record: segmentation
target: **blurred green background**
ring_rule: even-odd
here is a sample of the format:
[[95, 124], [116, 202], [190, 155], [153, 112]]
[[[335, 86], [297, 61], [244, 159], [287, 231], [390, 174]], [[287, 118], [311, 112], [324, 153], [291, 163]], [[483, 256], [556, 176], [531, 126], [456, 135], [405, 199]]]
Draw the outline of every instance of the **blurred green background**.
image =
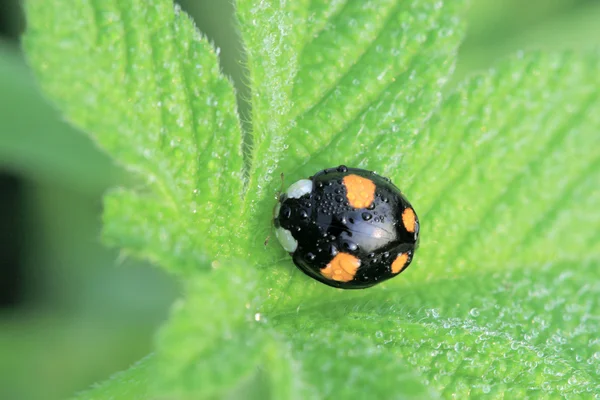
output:
[[[68, 126], [39, 92], [19, 49], [19, 36], [25, 25], [18, 0], [0, 0], [0, 399], [47, 399], [62, 398], [127, 367], [152, 350], [152, 334], [167, 316], [169, 306], [178, 293], [178, 284], [156, 268], [121, 256], [118, 250], [104, 248], [99, 240], [102, 193], [108, 188], [126, 181], [126, 175], [98, 150], [87, 137]], [[469, 18], [470, 25], [466, 39], [460, 51], [456, 74], [451, 85], [472, 72], [491, 66], [499, 58], [522, 49], [542, 49], [551, 50], [595, 48], [600, 42], [600, 0], [533, 0], [526, 3], [515, 0], [475, 0]], [[229, 0], [191, 0], [180, 3], [195, 18], [200, 29], [221, 49], [221, 61], [224, 72], [233, 77], [243, 98], [247, 92], [241, 83], [243, 54], [232, 23], [233, 7]]]

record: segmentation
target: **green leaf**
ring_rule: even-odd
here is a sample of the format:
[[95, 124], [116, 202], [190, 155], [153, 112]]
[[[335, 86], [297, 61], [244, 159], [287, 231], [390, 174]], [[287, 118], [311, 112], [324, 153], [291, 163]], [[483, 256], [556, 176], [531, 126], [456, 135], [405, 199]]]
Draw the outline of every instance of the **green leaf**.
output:
[[205, 248], [197, 246], [197, 237], [193, 236], [189, 230], [189, 221], [182, 219], [174, 219], [169, 204], [165, 204], [165, 200], [155, 195], [138, 193], [132, 190], [118, 189], [109, 192], [104, 196], [103, 231], [104, 240], [107, 244], [122, 247], [124, 253], [146, 258], [159, 265], [166, 266], [175, 265], [178, 272], [192, 273], [196, 268], [209, 266], [209, 261], [205, 253]]
[[600, 66], [597, 56], [553, 55], [534, 54], [523, 58], [516, 58], [495, 70], [471, 80], [446, 101], [443, 108], [406, 158], [406, 169], [402, 176], [393, 177], [405, 187], [424, 222], [420, 264], [426, 265], [430, 276], [454, 276], [477, 265], [479, 270], [574, 260], [582, 261], [600, 258], [600, 245], [594, 233], [600, 225], [600, 216], [597, 212], [599, 194], [593, 183], [598, 180], [600, 153], [597, 145], [597, 133], [600, 128], [600, 103], [598, 92]]
[[[252, 130], [247, 183], [243, 191], [241, 141], [230, 85], [218, 73], [216, 56], [185, 18], [162, 3], [122, 3], [107, 14], [100, 8], [57, 6], [39, 2], [27, 3], [30, 16], [29, 52], [44, 85], [73, 121], [95, 133], [98, 141], [141, 177], [146, 187], [112, 192], [106, 203], [106, 234], [131, 251], [178, 271], [190, 271], [212, 260], [213, 274], [188, 274], [186, 297], [157, 338], [157, 355], [152, 360], [148, 393], [179, 397], [364, 397], [460, 398], [489, 395], [505, 398], [594, 396], [599, 394], [600, 352], [598, 333], [599, 256], [600, 148], [599, 55], [522, 55], [468, 80], [442, 102], [439, 92], [451, 69], [462, 30], [462, 2], [412, 1], [282, 2], [239, 2], [237, 14], [247, 51], [252, 95]], [[364, 291], [338, 291], [310, 279], [294, 268], [289, 257], [275, 244], [263, 247], [281, 169], [290, 181], [340, 163], [375, 169], [392, 178], [413, 203], [422, 223], [421, 245], [411, 268], [400, 277]], [[186, 124], [179, 126], [170, 111], [212, 112], [217, 122], [195, 127], [198, 131], [219, 128], [219, 151], [230, 156], [215, 159], [199, 155]], [[179, 69], [185, 70], [189, 58], [170, 58], [183, 43], [198, 49], [189, 55], [204, 72], [198, 79], [198, 108], [183, 106]], [[183, 143], [180, 147], [159, 146], [166, 132], [138, 128], [161, 127], [156, 118], [165, 118]], [[57, 68], [66, 55], [86, 60], [77, 71]], [[215, 178], [193, 196], [199, 177]], [[97, 25], [78, 24], [91, 9]], [[155, 111], [156, 101], [170, 100], [176, 105]], [[149, 53], [161, 59], [139, 71]], [[102, 387], [108, 395], [121, 396], [110, 382]], [[241, 256], [243, 263], [223, 261], [220, 255]], [[125, 49], [131, 63], [117, 56], [116, 48]], [[133, 371], [132, 391], [143, 378]], [[87, 54], [100, 54], [91, 69]], [[130, 87], [137, 89], [126, 96], [115, 95]], [[149, 147], [153, 158], [143, 156]]]
[[144, 400], [148, 399], [149, 375], [150, 377], [151, 367], [155, 357], [153, 355], [149, 355], [132, 366], [127, 370], [116, 374], [106, 381], [96, 385], [90, 389], [73, 396], [73, 400], [89, 400], [116, 399], [139, 400]]
[[[422, 221], [422, 242], [412, 266], [403, 276], [365, 292], [338, 291], [310, 282], [297, 272], [286, 281], [281, 275], [273, 279], [272, 297], [265, 305], [279, 329], [294, 341], [300, 359], [307, 356], [305, 348], [314, 342], [315, 329], [330, 337], [325, 342], [335, 350], [348, 334], [370, 339], [371, 349], [364, 343], [359, 346], [367, 355], [383, 346], [424, 376], [422, 382], [448, 398], [491, 393], [506, 397], [600, 393], [597, 383], [600, 372], [600, 344], [593, 334], [599, 329], [597, 316], [599, 245], [597, 232], [600, 226], [599, 203], [600, 153], [597, 146], [597, 133], [600, 129], [600, 100], [598, 96], [600, 61], [599, 56], [535, 55], [514, 58], [496, 70], [469, 80], [443, 103], [440, 111], [408, 152], [394, 180], [404, 185]], [[283, 270], [289, 262], [284, 261], [270, 268]], [[342, 371], [347, 363], [333, 364]]]
[[[282, 330], [293, 345], [292, 355], [299, 360], [304, 367], [304, 372], [310, 382], [317, 387], [320, 398], [387, 398], [410, 399], [435, 399], [439, 397], [435, 391], [421, 382], [417, 373], [403, 358], [381, 345], [374, 345], [372, 338], [364, 335], [364, 316], [357, 313], [348, 314], [347, 309], [334, 306], [330, 311], [334, 312], [343, 310], [339, 315], [343, 322], [338, 324], [327, 316], [322, 315], [318, 312], [310, 313], [292, 314], [274, 321]], [[369, 323], [380, 323], [372, 316], [368, 318]], [[377, 337], [382, 333], [378, 330]]]
[[[210, 255], [231, 251], [231, 237], [226, 235], [233, 227], [229, 215], [239, 209], [242, 187], [241, 135], [233, 88], [230, 82], [220, 74], [216, 52], [198, 32], [188, 16], [174, 7], [171, 1], [82, 1], [75, 4], [66, 1], [50, 2], [32, 0], [26, 4], [29, 27], [24, 41], [30, 60], [44, 89], [57, 103], [70, 121], [93, 135], [94, 139], [120, 163], [138, 175], [144, 186], [140, 191], [153, 193], [145, 198], [147, 210], [162, 209], [163, 218], [173, 221], [190, 239], [176, 243], [180, 252], [189, 252], [189, 263], [200, 267], [201, 260], [192, 258], [201, 249]], [[162, 227], [153, 223], [115, 231], [111, 241], [119, 245], [126, 245], [138, 239], [127, 234], [144, 229], [152, 229], [145, 237], [154, 241], [144, 243], [147, 249], [164, 246], [160, 241]], [[162, 257], [162, 265], [175, 271], [183, 269], [177, 258]], [[121, 226], [143, 221], [144, 217], [126, 219], [116, 211], [110, 214], [122, 219], [114, 224]]]
[[[188, 283], [186, 301], [176, 305], [170, 321], [160, 333], [157, 342], [158, 357], [156, 379], [156, 386], [161, 396], [177, 398], [192, 398], [213, 397], [225, 393], [240, 381], [248, 379], [255, 373], [264, 339], [255, 320], [257, 299], [250, 297], [255, 291], [255, 283], [251, 278], [251, 271], [235, 265], [220, 266], [211, 276], [211, 280], [197, 279]], [[218, 360], [227, 360], [226, 364]]]
[[242, 34], [247, 48], [252, 96], [252, 121], [254, 137], [249, 185], [245, 197], [245, 214], [258, 215], [249, 222], [247, 235], [251, 248], [256, 248], [268, 234], [270, 216], [274, 195], [281, 185], [279, 176], [282, 172], [290, 183], [311, 175], [317, 170], [345, 163], [386, 173], [392, 170], [406, 146], [406, 135], [416, 136], [439, 102], [441, 89], [454, 63], [455, 54], [463, 32], [459, 17], [465, 8], [463, 2], [371, 0], [367, 1], [315, 2], [286, 2], [284, 9], [268, 2], [238, 1], [238, 12]]
[[[472, 273], [393, 291], [376, 291], [358, 301], [342, 299], [314, 304], [303, 312], [277, 315], [274, 322], [295, 344], [297, 358], [312, 357], [316, 362], [306, 370], [319, 366], [330, 370], [327, 376], [341, 374], [336, 385], [328, 381], [318, 386], [327, 393], [346, 389], [343, 383], [347, 376], [348, 362], [338, 362], [340, 355], [357, 355], [350, 370], [360, 379], [378, 379], [370, 387], [385, 394], [406, 393], [402, 384], [402, 369], [394, 370], [395, 363], [404, 362], [415, 372], [422, 375], [422, 382], [431, 389], [439, 391], [444, 398], [461, 398], [489, 396], [503, 398], [586, 396], [600, 393], [600, 342], [597, 337], [600, 322], [597, 316], [599, 304], [598, 263], [554, 263], [538, 269], [526, 268], [482, 274]], [[368, 393], [357, 386], [354, 398]], [[382, 354], [381, 359], [373, 362], [374, 354]], [[321, 371], [317, 368], [316, 379]]]
[[159, 334], [153, 393], [170, 398], [211, 398], [227, 396], [233, 398], [242, 397], [302, 398], [303, 383], [293, 361], [284, 356], [288, 351], [265, 326], [257, 309], [262, 299], [256, 294], [256, 273], [246, 265], [231, 264], [221, 266], [211, 276], [211, 280], [197, 279], [188, 283], [186, 301], [176, 305], [170, 321]]

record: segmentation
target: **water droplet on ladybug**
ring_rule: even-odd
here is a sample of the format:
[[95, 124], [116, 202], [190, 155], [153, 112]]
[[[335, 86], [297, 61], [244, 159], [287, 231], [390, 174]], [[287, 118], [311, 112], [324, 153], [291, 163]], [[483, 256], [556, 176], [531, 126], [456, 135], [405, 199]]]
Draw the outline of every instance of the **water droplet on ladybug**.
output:
[[372, 214], [367, 212], [363, 212], [362, 215], [363, 220], [367, 221], [371, 220], [373, 216], [372, 215]]
[[340, 165], [337, 169], [338, 172], [340, 172], [344, 173], [348, 171], [348, 168], [346, 166], [342, 165]]
[[308, 217], [308, 213], [304, 210], [300, 210], [299, 215], [300, 218], [303, 219], [307, 219]]
[[331, 245], [329, 249], [329, 254], [332, 256], [336, 256], [338, 254], [338, 250], [335, 246]]
[[315, 254], [309, 252], [309, 253], [306, 254], [306, 258], [308, 261], [312, 261], [315, 260], [316, 256]]
[[318, 183], [316, 184], [318, 188], [323, 188], [323, 186], [324, 186], [322, 182], [318, 181], [320, 182], [316, 182]]
[[337, 195], [336, 197], [335, 195], [335, 199], [337, 202], [341, 202], [340, 203], [344, 201], [344, 199], [341, 195]]
[[349, 251], [357, 251], [358, 249], [358, 245], [354, 242], [349, 241], [345, 241], [343, 244], [344, 248]]

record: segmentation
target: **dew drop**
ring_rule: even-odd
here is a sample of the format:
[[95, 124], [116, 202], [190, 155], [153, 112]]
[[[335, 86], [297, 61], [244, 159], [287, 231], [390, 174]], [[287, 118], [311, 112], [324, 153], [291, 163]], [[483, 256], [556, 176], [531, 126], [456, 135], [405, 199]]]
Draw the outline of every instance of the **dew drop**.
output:
[[368, 221], [372, 219], [372, 214], [367, 212], [363, 212], [362, 215], [363, 220]]
[[476, 308], [472, 308], [469, 312], [469, 314], [473, 317], [478, 317], [480, 314], [479, 310]]
[[332, 256], [336, 256], [338, 253], [338, 251], [336, 247], [332, 245], [331, 245], [329, 249], [329, 254]]
[[358, 250], [358, 246], [355, 242], [349, 241], [345, 241], [343, 244], [344, 248], [349, 251], [356, 251]]
[[308, 217], [308, 213], [304, 210], [300, 210], [299, 215], [300, 218], [303, 219], [307, 219]]
[[344, 165], [340, 165], [337, 169], [338, 172], [344, 173], [348, 171], [348, 168]]

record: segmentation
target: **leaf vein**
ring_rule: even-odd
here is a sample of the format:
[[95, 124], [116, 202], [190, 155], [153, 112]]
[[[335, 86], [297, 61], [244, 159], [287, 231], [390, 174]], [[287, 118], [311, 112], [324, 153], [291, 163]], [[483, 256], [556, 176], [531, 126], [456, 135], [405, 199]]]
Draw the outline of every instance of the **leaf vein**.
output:
[[[299, 54], [298, 61], [302, 60], [305, 51], [307, 47], [311, 45], [316, 39], [326, 31], [327, 25], [327, 21], [321, 30], [319, 30], [312, 35], [312, 39], [310, 39], [304, 43], [297, 53]], [[333, 21], [340, 17], [349, 6], [351, 2], [346, 1], [342, 7], [336, 12], [329, 17], [328, 21]], [[312, 9], [316, 3], [322, 3], [322, 0], [311, 0], [311, 4], [309, 7], [309, 15], [310, 13], [310, 9]]]
[[[520, 172], [513, 177], [506, 187], [506, 190], [490, 201], [488, 206], [481, 215], [488, 216], [501, 215], [493, 212], [507, 203], [502, 201], [506, 193], [512, 193], [517, 192], [531, 174], [539, 170], [548, 153], [552, 154], [553, 151], [558, 148], [566, 136], [569, 132], [568, 127], [584, 116], [596, 99], [598, 95], [594, 94], [586, 101], [584, 106], [580, 108], [579, 112], [563, 124], [563, 126], [555, 130], [553, 134], [544, 147], [531, 162], [522, 168]], [[481, 234], [483, 229], [489, 229], [496, 224], [493, 217], [484, 220], [483, 227], [479, 225], [464, 235], [462, 241], [456, 246], [454, 246], [454, 254], [448, 259], [455, 259], [459, 251], [471, 241], [474, 235]]]
[[[292, 174], [295, 173], [307, 165], [311, 160], [315, 159], [331, 150], [331, 146], [349, 129], [359, 121], [369, 111], [371, 107], [382, 99], [382, 95], [399, 82], [403, 81], [402, 77], [410, 72], [419, 60], [417, 58], [413, 57], [405, 69], [394, 76], [394, 79], [392, 79], [375, 94], [373, 98], [363, 105], [347, 123], [336, 132], [333, 134], [328, 143], [323, 146], [314, 154], [309, 154], [305, 161], [292, 170]], [[427, 34], [428, 37], [427, 42], [433, 35], [434, 31], [430, 30]], [[385, 135], [378, 135], [378, 143], [380, 143]]]
[[384, 24], [382, 24], [381, 28], [369, 45], [362, 50], [354, 63], [349, 67], [347, 71], [340, 75], [325, 92], [318, 101], [305, 110], [300, 114], [294, 117], [294, 120], [298, 121], [304, 118], [310, 113], [322, 105], [332, 94], [342, 81], [347, 80], [364, 60], [367, 55], [372, 49], [375, 42], [380, 39], [382, 34], [387, 31], [387, 29], [391, 27], [394, 18], [403, 4], [402, 2], [398, 2], [386, 18]]

